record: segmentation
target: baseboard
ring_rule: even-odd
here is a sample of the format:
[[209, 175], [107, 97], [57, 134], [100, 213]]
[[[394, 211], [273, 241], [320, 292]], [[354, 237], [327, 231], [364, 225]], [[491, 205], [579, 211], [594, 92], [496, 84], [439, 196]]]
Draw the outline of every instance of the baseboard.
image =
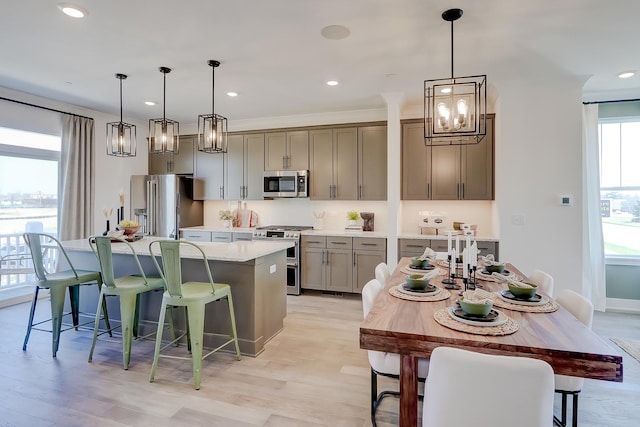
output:
[[606, 298], [606, 312], [615, 312], [632, 313], [636, 314], [640, 313], [640, 300], [623, 299], [615, 298]]

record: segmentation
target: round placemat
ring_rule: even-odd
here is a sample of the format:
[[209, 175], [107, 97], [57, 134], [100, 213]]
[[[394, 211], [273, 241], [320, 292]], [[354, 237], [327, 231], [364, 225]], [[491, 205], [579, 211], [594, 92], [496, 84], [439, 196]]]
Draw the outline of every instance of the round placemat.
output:
[[[486, 281], [491, 281], [499, 283], [503, 281], [495, 278], [493, 274], [484, 274], [481, 270], [477, 270], [476, 273], [478, 279]], [[521, 277], [515, 273], [511, 272], [508, 276], [504, 276], [504, 277], [508, 277], [509, 279], [516, 280], [521, 280]], [[493, 273], [496, 274], [502, 274], [500, 273]]]
[[408, 274], [422, 274], [427, 275], [425, 274], [434, 275], [446, 275], [447, 271], [442, 269], [438, 267], [433, 268], [435, 269], [427, 270], [422, 270], [422, 271], [410, 269], [408, 266], [404, 266], [400, 269], [403, 273]]
[[506, 301], [502, 298], [497, 295], [493, 298], [494, 302], [494, 306], [520, 312], [539, 313], [548, 313], [557, 311], [560, 305], [555, 301], [553, 299], [549, 298], [547, 302], [543, 304], [537, 305], [527, 305], [517, 304]]
[[506, 323], [498, 326], [473, 326], [462, 323], [452, 318], [448, 312], [448, 308], [443, 308], [438, 310], [434, 314], [434, 319], [443, 326], [458, 331], [477, 335], [498, 336], [508, 335], [517, 331], [519, 327], [517, 322], [508, 316]]
[[393, 296], [397, 298], [411, 301], [424, 302], [431, 302], [445, 300], [449, 298], [451, 294], [446, 290], [439, 287], [440, 291], [435, 294], [429, 295], [411, 294], [401, 291], [401, 285], [397, 285], [390, 288], [389, 293]]

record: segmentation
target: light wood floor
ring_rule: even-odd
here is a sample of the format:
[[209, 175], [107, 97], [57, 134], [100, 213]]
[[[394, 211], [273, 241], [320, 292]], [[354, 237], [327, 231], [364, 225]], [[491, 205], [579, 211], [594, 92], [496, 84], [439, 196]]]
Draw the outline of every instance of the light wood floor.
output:
[[[86, 363], [92, 335], [88, 330], [63, 332], [57, 359], [50, 356], [51, 334], [33, 331], [26, 353], [21, 349], [29, 308], [27, 304], [0, 309], [0, 427], [19, 426], [262, 426], [369, 426], [369, 367], [365, 352], [358, 347], [358, 328], [362, 318], [360, 298], [315, 294], [288, 297], [289, 308], [284, 330], [266, 346], [265, 352], [257, 358], [245, 357], [238, 362], [229, 354], [216, 354], [203, 362], [202, 388], [198, 392], [191, 387], [191, 362], [161, 359], [154, 384], [148, 381], [153, 349], [152, 340], [134, 342], [129, 372], [122, 369], [120, 341], [98, 342], [93, 364]], [[624, 353], [624, 384], [587, 380], [580, 398], [580, 425], [584, 427], [640, 426], [640, 364]], [[611, 336], [640, 340], [640, 316], [634, 315], [596, 313], [594, 330], [607, 339]], [[397, 425], [398, 400], [387, 397], [378, 412], [378, 426]], [[48, 313], [48, 300], [39, 303], [42, 315]], [[392, 388], [396, 384], [382, 380], [381, 387]]]

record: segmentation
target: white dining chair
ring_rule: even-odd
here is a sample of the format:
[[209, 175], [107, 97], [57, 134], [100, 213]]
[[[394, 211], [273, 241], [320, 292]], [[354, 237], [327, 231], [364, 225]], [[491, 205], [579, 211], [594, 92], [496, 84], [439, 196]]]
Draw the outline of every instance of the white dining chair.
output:
[[553, 277], [549, 274], [541, 270], [534, 270], [528, 277], [528, 279], [539, 287], [540, 287], [542, 291], [546, 293], [548, 296], [553, 297], [554, 289], [554, 281]]
[[[578, 396], [584, 384], [584, 379], [576, 377], [561, 375], [555, 375], [555, 389], [556, 393], [560, 393], [562, 397], [562, 411], [560, 420], [554, 416], [554, 422], [563, 427], [567, 425], [567, 399], [568, 395], [572, 395], [572, 426], [577, 427], [578, 423]], [[593, 304], [585, 297], [571, 290], [563, 290], [557, 296], [556, 301], [587, 327], [591, 329], [593, 318]]]
[[[400, 358], [399, 354], [368, 350], [368, 358], [371, 368], [371, 417], [372, 425], [376, 427], [375, 413], [383, 398], [390, 396], [399, 397], [399, 392], [386, 390], [378, 394], [377, 385], [377, 376], [379, 375], [395, 379], [399, 379], [400, 369]], [[377, 279], [371, 279], [362, 289], [363, 312], [365, 319], [371, 309], [377, 296], [384, 287]], [[418, 373], [419, 381], [424, 382], [428, 372], [429, 366], [429, 361], [425, 359], [419, 359], [418, 364]]]
[[548, 363], [537, 359], [522, 357], [489, 355], [448, 347], [437, 347], [431, 354], [429, 373], [425, 386], [422, 422], [422, 427], [458, 427], [463, 426], [486, 427], [537, 427], [550, 425], [553, 418], [554, 377], [552, 368]]
[[375, 268], [375, 279], [377, 280], [384, 286], [388, 280], [391, 275], [391, 273], [389, 269], [387, 264], [382, 262], [378, 264]]

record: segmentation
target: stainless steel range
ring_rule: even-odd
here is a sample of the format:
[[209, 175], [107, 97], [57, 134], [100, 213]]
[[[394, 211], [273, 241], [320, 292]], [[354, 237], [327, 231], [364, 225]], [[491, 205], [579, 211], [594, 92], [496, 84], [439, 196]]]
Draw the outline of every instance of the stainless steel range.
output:
[[312, 229], [312, 226], [265, 226], [256, 228], [253, 235], [253, 240], [279, 240], [284, 239], [294, 241], [294, 247], [287, 249], [287, 294], [294, 295], [300, 295], [301, 267], [300, 244], [300, 231]]

